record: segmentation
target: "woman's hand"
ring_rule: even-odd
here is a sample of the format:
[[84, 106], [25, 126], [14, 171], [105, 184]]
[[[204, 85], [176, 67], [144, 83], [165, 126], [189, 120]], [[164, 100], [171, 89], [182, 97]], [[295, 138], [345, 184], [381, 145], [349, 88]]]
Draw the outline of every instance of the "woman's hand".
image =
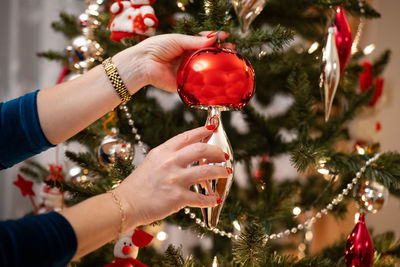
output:
[[229, 174], [226, 167], [211, 165], [207, 165], [188, 167], [191, 163], [204, 159], [210, 163], [217, 163], [226, 161], [225, 154], [219, 147], [199, 142], [210, 136], [213, 132], [203, 127], [182, 133], [150, 151], [148, 155], [139, 167], [114, 190], [121, 199], [127, 214], [127, 225], [130, 227], [147, 224], [164, 218], [173, 213], [174, 213], [187, 206], [196, 207], [207, 207], [216, 206], [220, 200], [217, 195], [207, 196], [190, 191], [191, 186], [205, 181], [209, 179], [227, 178]]
[[[201, 32], [199, 36], [193, 36], [178, 34], [170, 34], [160, 35], [149, 38], [130, 48], [125, 50], [113, 57], [113, 59], [119, 70], [122, 78], [126, 84], [131, 94], [135, 93], [139, 89], [143, 86], [150, 84], [158, 88], [171, 92], [176, 92], [177, 88], [176, 83], [176, 76], [178, 68], [186, 52], [195, 50], [213, 45], [216, 41], [216, 34], [208, 34], [211, 32]], [[219, 38], [221, 41], [227, 38], [229, 34], [225, 32], [219, 32]], [[139, 80], [131, 74], [135, 71], [141, 72], [141, 77]]]

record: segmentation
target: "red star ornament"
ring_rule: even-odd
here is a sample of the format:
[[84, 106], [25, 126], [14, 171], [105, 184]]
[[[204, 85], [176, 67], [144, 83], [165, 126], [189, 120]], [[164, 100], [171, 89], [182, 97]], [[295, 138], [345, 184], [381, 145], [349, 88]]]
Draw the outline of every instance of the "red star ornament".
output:
[[35, 194], [33, 190], [32, 191], [33, 183], [34, 182], [24, 179], [19, 173], [18, 176], [18, 180], [13, 182], [13, 184], [19, 188], [21, 190], [22, 196], [35, 196]]

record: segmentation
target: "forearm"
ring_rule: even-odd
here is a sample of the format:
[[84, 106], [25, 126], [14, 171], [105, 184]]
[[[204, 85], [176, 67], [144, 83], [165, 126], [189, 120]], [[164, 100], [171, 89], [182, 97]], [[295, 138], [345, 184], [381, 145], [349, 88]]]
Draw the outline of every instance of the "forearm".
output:
[[[77, 237], [78, 245], [77, 251], [74, 257], [76, 259], [100, 247], [116, 238], [120, 230], [121, 222], [121, 215], [118, 205], [113, 200], [110, 193], [96, 196], [67, 209], [64, 210], [60, 213], [69, 221], [73, 228]], [[125, 226], [123, 230], [126, 231], [130, 230], [134, 228], [134, 223], [130, 215], [130, 220], [124, 224]]]
[[[53, 144], [58, 144], [68, 139], [120, 104], [121, 100], [113, 87], [102, 66], [97, 66], [84, 75], [74, 80], [45, 89], [39, 92], [37, 102], [40, 124], [49, 142]], [[130, 57], [129, 60], [135, 61], [134, 51], [129, 51], [124, 53], [116, 55], [113, 60], [119, 71], [121, 77], [128, 87], [130, 94], [133, 94], [145, 85], [141, 67], [140, 60], [138, 58], [136, 67], [130, 68], [133, 65], [127, 63], [125, 57]]]

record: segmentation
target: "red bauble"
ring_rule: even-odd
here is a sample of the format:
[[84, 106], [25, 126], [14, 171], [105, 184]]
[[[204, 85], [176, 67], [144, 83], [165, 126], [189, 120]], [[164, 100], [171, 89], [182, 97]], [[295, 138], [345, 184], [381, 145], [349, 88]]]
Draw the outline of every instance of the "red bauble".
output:
[[215, 106], [223, 108], [224, 110], [233, 109], [242, 109], [249, 101], [253, 95], [255, 86], [255, 76], [254, 71], [250, 63], [242, 56], [235, 51], [230, 49], [219, 47], [208, 47], [195, 52], [182, 63], [178, 71], [177, 80], [178, 92], [182, 100], [191, 107], [200, 108], [206, 108], [210, 106]]
[[373, 97], [370, 103], [369, 102], [369, 106], [373, 107], [382, 95], [383, 91], [383, 87], [384, 79], [378, 76], [375, 81], [375, 83], [373, 82], [372, 71], [372, 65], [369, 61], [365, 61], [364, 63], [363, 61], [364, 70], [360, 75], [360, 80], [359, 78], [360, 84], [360, 88], [361, 92], [362, 92], [369, 88], [373, 85], [375, 84], [376, 87], [374, 93]]
[[344, 10], [340, 7], [337, 7], [336, 11], [335, 28], [335, 39], [337, 47], [339, 57], [340, 65], [340, 70], [341, 74], [342, 74], [347, 63], [350, 57], [352, 45], [352, 36], [350, 27], [346, 18]]
[[360, 214], [359, 219], [355, 227], [352, 232], [349, 236], [346, 244], [345, 255], [345, 262], [348, 267], [368, 267], [372, 266], [374, 253], [372, 241], [365, 223], [365, 214]]

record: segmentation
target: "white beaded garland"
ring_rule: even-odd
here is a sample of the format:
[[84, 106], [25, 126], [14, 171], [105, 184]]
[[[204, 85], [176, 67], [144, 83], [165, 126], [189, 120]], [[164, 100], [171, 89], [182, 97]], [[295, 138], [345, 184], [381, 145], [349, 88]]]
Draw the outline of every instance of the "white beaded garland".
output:
[[134, 124], [134, 120], [130, 119], [132, 118], [132, 116], [129, 112], [129, 110], [127, 106], [125, 105], [120, 105], [120, 110], [122, 110], [125, 117], [128, 121], [128, 125], [131, 127], [131, 131], [135, 136], [135, 140], [138, 141], [138, 146], [142, 148], [142, 152], [145, 154], [147, 154], [147, 149], [143, 147], [144, 145], [144, 144], [141, 140], [141, 135], [138, 134], [138, 132], [137, 128], [135, 128]]
[[[341, 202], [353, 187], [353, 185], [357, 184], [359, 179], [361, 178], [363, 172], [365, 172], [367, 166], [379, 158], [379, 154], [376, 154], [372, 159], [367, 161], [366, 166], [362, 167], [360, 172], [357, 172], [356, 177], [352, 179], [352, 182], [347, 184], [346, 187], [342, 191], [342, 193], [338, 194], [326, 207], [322, 209], [318, 212], [312, 217], [308, 219], [302, 224], [298, 224], [298, 226], [291, 229], [287, 229], [283, 231], [276, 234], [265, 235], [264, 239], [266, 242], [270, 239], [273, 240], [287, 236], [291, 234], [296, 234], [298, 231], [310, 226], [316, 222], [316, 220], [327, 214], [329, 210], [332, 210], [334, 206]], [[199, 225], [204, 228], [208, 229], [217, 234], [228, 237], [229, 239], [233, 239], [237, 240], [239, 237], [239, 235], [235, 235], [229, 232], [222, 231], [217, 228], [211, 228], [213, 229], [206, 228], [205, 222], [201, 222]], [[189, 208], [184, 209], [185, 214], [189, 214], [190, 218], [195, 219], [197, 224], [198, 221], [196, 217], [192, 218], [192, 214]]]

